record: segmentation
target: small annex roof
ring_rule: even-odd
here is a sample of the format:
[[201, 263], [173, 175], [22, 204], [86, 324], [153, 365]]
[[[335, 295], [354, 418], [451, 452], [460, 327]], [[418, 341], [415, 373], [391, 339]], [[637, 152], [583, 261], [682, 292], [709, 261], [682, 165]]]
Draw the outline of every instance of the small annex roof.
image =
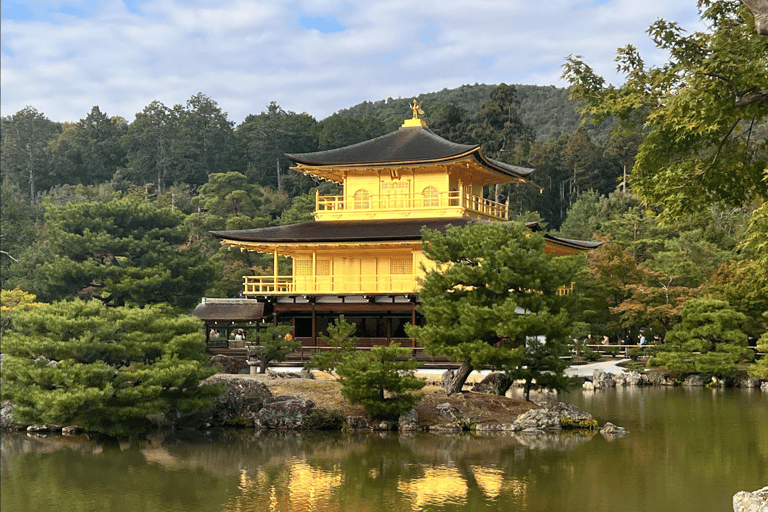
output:
[[340, 181], [340, 171], [376, 167], [409, 166], [460, 162], [471, 163], [510, 181], [524, 181], [535, 169], [511, 165], [488, 158], [483, 153], [479, 145], [470, 145], [454, 143], [437, 135], [424, 126], [409, 126], [370, 140], [337, 149], [309, 153], [285, 154], [288, 158], [296, 162], [295, 170], [333, 181]]
[[[375, 243], [420, 242], [423, 227], [444, 233], [449, 226], [463, 227], [474, 222], [491, 222], [464, 217], [450, 218], [420, 219], [397, 219], [308, 222], [299, 224], [245, 230], [211, 231], [212, 235], [226, 243], [256, 250], [262, 250], [268, 246], [283, 245], [328, 243]], [[600, 246], [600, 242], [566, 239], [544, 234], [545, 243], [556, 254], [573, 254], [595, 249]], [[542, 231], [538, 223], [529, 223], [525, 225], [532, 231]]]
[[261, 303], [254, 299], [205, 298], [202, 301], [191, 314], [206, 322], [254, 322], [262, 319], [264, 311], [264, 303]]

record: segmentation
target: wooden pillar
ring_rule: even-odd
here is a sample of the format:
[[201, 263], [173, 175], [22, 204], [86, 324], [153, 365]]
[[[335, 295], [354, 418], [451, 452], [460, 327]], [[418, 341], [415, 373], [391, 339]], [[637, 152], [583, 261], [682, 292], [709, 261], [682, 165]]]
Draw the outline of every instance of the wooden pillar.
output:
[[274, 250], [273, 257], [273, 261], [274, 273], [273, 271], [274, 279], [274, 292], [278, 292], [278, 274], [279, 276], [278, 269], [278, 247], [276, 246]]
[[311, 311], [312, 315], [311, 320], [311, 326], [313, 341], [313, 346], [317, 346], [317, 335], [316, 312], [316, 307], [313, 301], [311, 307]]

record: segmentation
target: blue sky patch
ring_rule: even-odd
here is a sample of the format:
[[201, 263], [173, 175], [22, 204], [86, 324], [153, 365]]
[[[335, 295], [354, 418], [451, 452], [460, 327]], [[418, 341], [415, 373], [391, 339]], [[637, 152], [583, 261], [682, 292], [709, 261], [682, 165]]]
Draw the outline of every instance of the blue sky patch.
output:
[[316, 17], [303, 16], [299, 18], [299, 22], [304, 28], [317, 30], [322, 33], [335, 33], [344, 31], [346, 27], [340, 24], [336, 18], [332, 16]]
[[2, 18], [5, 20], [17, 20], [21, 21], [26, 20], [32, 20], [36, 17], [34, 11], [28, 3], [12, 1], [13, 0], [4, 0], [2, 6]]

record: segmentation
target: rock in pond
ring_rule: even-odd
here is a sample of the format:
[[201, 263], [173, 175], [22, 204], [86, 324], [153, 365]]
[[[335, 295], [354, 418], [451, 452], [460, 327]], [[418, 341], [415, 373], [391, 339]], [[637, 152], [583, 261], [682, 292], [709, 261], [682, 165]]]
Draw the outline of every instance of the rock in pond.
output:
[[741, 491], [735, 494], [733, 498], [733, 508], [734, 512], [768, 512], [768, 486], [767, 486], [759, 490], [752, 492]]

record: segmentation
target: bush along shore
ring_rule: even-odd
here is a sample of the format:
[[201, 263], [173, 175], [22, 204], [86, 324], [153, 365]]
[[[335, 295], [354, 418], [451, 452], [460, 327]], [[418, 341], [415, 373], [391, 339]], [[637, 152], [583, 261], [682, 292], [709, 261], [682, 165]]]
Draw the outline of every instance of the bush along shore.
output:
[[[230, 373], [221, 372], [202, 382], [226, 384], [226, 391], [216, 399], [212, 408], [191, 413], [169, 411], [148, 417], [154, 428], [179, 430], [230, 427], [301, 430], [317, 429], [359, 431], [385, 430], [407, 432], [423, 431], [447, 433], [472, 432], [516, 432], [531, 433], [555, 432], [566, 429], [577, 429], [587, 433], [599, 431], [607, 437], [624, 436], [627, 431], [610, 423], [600, 426], [588, 412], [556, 400], [556, 394], [544, 391], [531, 393], [531, 401], [523, 400], [519, 391], [520, 383], [509, 384], [502, 373], [492, 373], [473, 385], [468, 384], [462, 393], [446, 394], [443, 388], [452, 376], [450, 370], [443, 374], [441, 382], [428, 382], [412, 409], [395, 419], [381, 420], [369, 416], [361, 406], [352, 404], [341, 395], [339, 382], [325, 373], [303, 370], [298, 373], [268, 371], [264, 374], [250, 375], [235, 373], [235, 367], [229, 366]], [[592, 375], [579, 378], [585, 391], [594, 391], [623, 386], [718, 386], [733, 385], [745, 388], [756, 388], [768, 392], [768, 380], [749, 377], [727, 381], [719, 379], [705, 379], [698, 375], [683, 375], [655, 372], [626, 371], [616, 374], [594, 369]], [[16, 423], [12, 416], [13, 404], [7, 400], [0, 406], [0, 427], [4, 430], [24, 430], [32, 432], [59, 432], [70, 434], [82, 432], [81, 427], [66, 425], [29, 425]]]
[[[313, 429], [360, 431], [382, 431], [457, 433], [469, 431], [480, 433], [516, 432], [525, 434], [554, 433], [564, 430], [578, 430], [588, 434], [599, 432], [610, 438], [625, 435], [628, 431], [609, 423], [601, 427], [589, 413], [569, 404], [555, 401], [556, 395], [544, 392], [531, 394], [532, 401], [516, 398], [511, 388], [503, 397], [494, 386], [500, 374], [491, 374], [464, 392], [448, 395], [440, 388], [439, 383], [429, 383], [419, 394], [415, 406], [395, 420], [378, 420], [367, 415], [361, 406], [351, 404], [341, 395], [338, 381], [325, 375], [315, 379], [313, 372], [290, 373], [268, 371], [262, 375], [249, 375], [219, 373], [207, 379], [203, 383], [225, 383], [226, 391], [216, 399], [212, 409], [190, 413], [170, 411], [149, 418], [155, 428], [173, 430], [239, 427], [262, 429], [306, 430]], [[12, 420], [13, 403], [5, 402], [0, 413], [0, 421], [4, 429], [73, 434], [83, 431], [75, 426], [51, 425], [19, 425]]]

